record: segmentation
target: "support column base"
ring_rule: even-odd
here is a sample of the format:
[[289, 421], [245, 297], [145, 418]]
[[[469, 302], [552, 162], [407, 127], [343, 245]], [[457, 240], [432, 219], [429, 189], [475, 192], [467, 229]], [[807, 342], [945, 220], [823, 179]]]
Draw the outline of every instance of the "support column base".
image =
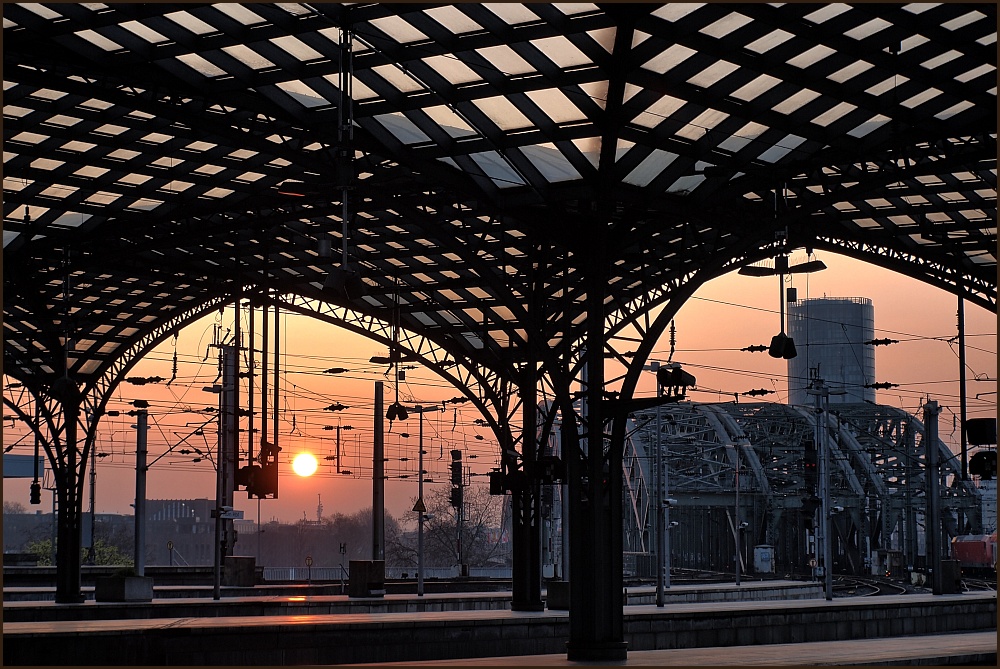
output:
[[56, 595], [55, 600], [56, 603], [68, 603], [73, 604], [82, 603], [86, 601], [85, 595], [81, 593], [76, 594], [62, 595]]
[[623, 661], [627, 660], [627, 642], [593, 642], [577, 643], [572, 641], [567, 643], [567, 661], [589, 661], [606, 662]]
[[511, 601], [511, 611], [543, 611], [545, 607], [544, 601]]

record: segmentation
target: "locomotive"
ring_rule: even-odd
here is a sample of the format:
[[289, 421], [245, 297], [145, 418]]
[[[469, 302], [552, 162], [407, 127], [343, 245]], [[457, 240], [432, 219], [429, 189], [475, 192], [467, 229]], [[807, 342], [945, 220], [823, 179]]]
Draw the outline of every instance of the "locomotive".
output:
[[997, 533], [995, 530], [992, 534], [972, 535], [962, 535], [952, 538], [951, 554], [954, 560], [958, 560], [963, 573], [969, 575], [987, 575], [996, 576], [997, 558]]

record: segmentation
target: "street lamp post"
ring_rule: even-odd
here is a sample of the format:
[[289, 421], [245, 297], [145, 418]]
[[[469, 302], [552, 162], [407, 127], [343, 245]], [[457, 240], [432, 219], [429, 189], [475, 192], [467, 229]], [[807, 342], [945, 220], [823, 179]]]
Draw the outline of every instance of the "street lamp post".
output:
[[741, 533], [740, 508], [740, 478], [739, 480], [740, 468], [739, 453], [737, 449], [736, 456], [736, 461], [734, 469], [735, 491], [735, 511], [734, 524], [735, 530], [734, 534], [735, 544], [735, 570], [736, 574], [735, 579], [735, 584], [738, 588], [741, 584], [741, 573], [742, 569], [741, 558], [741, 546], [740, 537]]
[[828, 601], [833, 599], [832, 578], [831, 504], [830, 495], [830, 463], [828, 434], [829, 398], [830, 394], [844, 394], [843, 390], [831, 391], [821, 378], [815, 378], [812, 386], [805, 392], [816, 397], [816, 443], [819, 453], [820, 520], [817, 533], [820, 544], [818, 552], [821, 555], [825, 597]]
[[[662, 444], [662, 415], [660, 403], [656, 407], [656, 437], [654, 449], [654, 477], [655, 501], [654, 510], [655, 514], [653, 543], [656, 555], [656, 589], [655, 602], [657, 607], [663, 607], [665, 602], [664, 591], [669, 585], [669, 567], [667, 562], [668, 538], [665, 531], [667, 524], [668, 507], [666, 501], [666, 478], [663, 471]], [[658, 374], [660, 363], [652, 360], [646, 369]], [[657, 378], [657, 402], [663, 399], [663, 387]]]
[[424, 518], [425, 508], [423, 500], [423, 456], [424, 452], [423, 443], [423, 412], [422, 407], [418, 406], [414, 408], [419, 414], [418, 462], [418, 565], [417, 596], [424, 596]]
[[[665, 577], [666, 559], [664, 548], [665, 542], [665, 517], [666, 509], [664, 505], [665, 492], [662, 456], [662, 416], [661, 408], [658, 404], [656, 418], [656, 431], [655, 472], [656, 500], [655, 537], [656, 545], [657, 565], [656, 606], [662, 608], [664, 604], [664, 590], [668, 584]], [[662, 398], [662, 385], [657, 381], [657, 399]], [[650, 365], [654, 372], [659, 369], [659, 362], [653, 361]]]
[[427, 411], [441, 411], [440, 407], [424, 407], [417, 405], [412, 410], [419, 415], [418, 460], [418, 499], [414, 509], [418, 514], [418, 536], [417, 557], [418, 561], [417, 584], [417, 596], [424, 596], [424, 526], [426, 509], [423, 496], [424, 472], [423, 460], [424, 456], [423, 427], [423, 414]]

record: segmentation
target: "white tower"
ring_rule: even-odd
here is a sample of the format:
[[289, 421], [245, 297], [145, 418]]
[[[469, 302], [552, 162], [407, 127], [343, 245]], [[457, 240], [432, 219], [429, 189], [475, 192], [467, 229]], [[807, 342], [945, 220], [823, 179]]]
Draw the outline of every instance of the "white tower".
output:
[[830, 403], [875, 402], [875, 389], [863, 387], [875, 382], [874, 346], [864, 343], [874, 339], [874, 311], [872, 301], [867, 298], [832, 298], [824, 297], [791, 302], [788, 306], [788, 333], [795, 341], [798, 355], [788, 361], [789, 405], [809, 405], [810, 399], [805, 391], [809, 383], [811, 369], [819, 368], [818, 374], [830, 389], [844, 390], [845, 394], [830, 394]]

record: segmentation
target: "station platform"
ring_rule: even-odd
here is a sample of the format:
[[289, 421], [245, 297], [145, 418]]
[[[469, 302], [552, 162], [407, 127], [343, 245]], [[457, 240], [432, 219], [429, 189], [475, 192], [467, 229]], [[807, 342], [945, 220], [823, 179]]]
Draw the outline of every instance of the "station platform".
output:
[[[569, 636], [568, 611], [459, 610], [388, 613], [344, 613], [268, 615], [211, 617], [206, 608], [203, 616], [97, 620], [60, 620], [4, 623], [4, 665], [78, 665], [84, 657], [87, 664], [108, 666], [221, 665], [308, 665], [431, 662], [454, 660], [457, 665], [475, 659], [501, 658], [505, 663], [530, 664], [526, 658], [543, 655], [565, 656], [565, 644]], [[909, 595], [800, 600], [681, 603], [661, 607], [643, 604], [625, 607], [623, 623], [630, 656], [640, 661], [644, 652], [725, 648], [739, 664], [745, 659], [745, 651], [772, 651], [771, 659], [778, 659], [779, 646], [937, 635], [942, 643], [948, 636], [987, 632], [996, 638], [996, 592], [971, 592], [955, 595]], [[60, 605], [93, 610], [94, 603]]]
[[[773, 644], [762, 646], [720, 647], [639, 651], [630, 651], [626, 661], [614, 663], [614, 666], [836, 666], [997, 666], [997, 637], [995, 631], [960, 634], [930, 635], [789, 644]], [[358, 665], [367, 667], [386, 666], [424, 666], [509, 667], [513, 663], [510, 657], [483, 658]], [[564, 654], [519, 656], [515, 659], [518, 666], [547, 667], [603, 665], [611, 664], [569, 661]]]
[[[154, 587], [154, 599], [150, 602], [95, 602], [92, 589], [84, 590], [88, 598], [81, 604], [62, 604], [54, 602], [53, 588], [4, 588], [3, 623], [18, 622], [65, 620], [134, 619], [141, 618], [335, 614], [342, 613], [395, 613], [435, 611], [496, 610], [510, 609], [511, 592], [429, 592], [420, 598], [415, 594], [388, 594], [380, 598], [351, 598], [346, 595], [330, 594], [329, 585], [293, 585], [220, 588], [220, 600], [214, 600], [212, 586], [172, 586]], [[747, 581], [737, 587], [732, 583], [676, 585], [664, 591], [664, 600], [667, 604], [724, 601], [762, 601], [820, 598], [823, 588], [816, 582], [784, 580]], [[627, 589], [625, 601], [629, 605], [655, 602], [655, 587], [641, 586]]]

